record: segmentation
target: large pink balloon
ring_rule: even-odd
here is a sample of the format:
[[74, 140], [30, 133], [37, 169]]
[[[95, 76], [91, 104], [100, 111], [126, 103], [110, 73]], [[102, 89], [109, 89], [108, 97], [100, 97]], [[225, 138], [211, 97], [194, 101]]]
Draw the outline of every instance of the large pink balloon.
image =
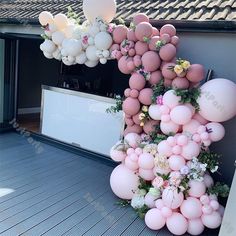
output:
[[159, 71], [156, 71], [152, 72], [149, 80], [148, 81], [151, 85], [155, 85], [159, 83], [161, 81], [162, 77], [161, 71], [157, 70]]
[[187, 132], [188, 133], [193, 134], [197, 133], [197, 130], [200, 125], [201, 125], [200, 122], [196, 121], [198, 120], [193, 119], [192, 120], [183, 126], [183, 132]]
[[175, 235], [181, 235], [185, 234], [188, 228], [188, 223], [184, 216], [182, 214], [175, 212], [168, 218], [167, 219], [166, 224], [169, 231]]
[[150, 23], [146, 22], [143, 22], [139, 23], [136, 27], [135, 32], [136, 38], [140, 41], [145, 42], [145, 38], [149, 38], [151, 37], [153, 32], [152, 25]]
[[145, 105], [151, 105], [152, 101], [153, 90], [150, 88], [145, 88], [141, 90], [139, 94], [139, 97], [138, 98], [141, 103]]
[[183, 202], [180, 208], [181, 212], [186, 218], [191, 219], [199, 218], [202, 214], [202, 205], [200, 201], [196, 198], [190, 197], [183, 201]]
[[145, 218], [145, 222], [148, 227], [153, 230], [158, 230], [164, 227], [166, 222], [165, 218], [162, 215], [160, 210], [156, 208], [154, 208], [150, 210], [146, 213]]
[[188, 70], [186, 76], [188, 80], [195, 83], [199, 82], [204, 79], [205, 71], [204, 72], [204, 67], [202, 65], [198, 64], [192, 64]]
[[185, 164], [185, 160], [182, 156], [178, 155], [173, 155], [169, 157], [168, 162], [169, 160], [169, 165], [172, 170], [177, 171], [181, 169]]
[[122, 106], [124, 112], [129, 115], [134, 115], [138, 113], [140, 109], [140, 105], [139, 100], [134, 98], [129, 97], [125, 99]]
[[172, 82], [172, 86], [173, 88], [182, 89], [187, 89], [189, 86], [189, 81], [185, 78], [176, 77]]
[[170, 24], [168, 24], [164, 25], [160, 30], [160, 33], [161, 35], [166, 34], [168, 34], [172, 37], [176, 35], [176, 30], [174, 26]]
[[119, 25], [114, 29], [113, 34], [113, 41], [118, 44], [121, 44], [122, 41], [126, 39], [128, 31], [128, 28], [126, 26], [122, 25]]
[[206, 191], [206, 187], [204, 182], [203, 181], [191, 180], [190, 179], [189, 184], [190, 189], [188, 190], [189, 196], [199, 198], [203, 195], [204, 195]]
[[229, 80], [225, 79], [214, 79], [209, 81], [202, 86], [201, 87], [201, 95], [197, 102], [199, 102], [198, 103], [200, 107], [200, 115], [201, 115], [206, 119], [210, 121], [217, 122], [223, 122], [228, 120], [232, 118], [236, 115], [236, 101], [235, 97], [236, 91], [236, 84], [233, 82]]
[[170, 44], [167, 44], [162, 47], [161, 48], [159, 52], [160, 58], [164, 61], [170, 62], [176, 55], [176, 47], [173, 45], [169, 43]]
[[165, 134], [168, 135], [171, 133], [175, 133], [174, 134], [178, 132], [180, 128], [180, 126], [172, 121], [171, 120], [167, 122], [165, 122], [161, 121], [160, 126], [161, 131]]
[[199, 144], [195, 142], [190, 140], [187, 145], [183, 146], [182, 151], [182, 155], [185, 159], [190, 160], [194, 158], [194, 157], [198, 157], [198, 156], [200, 153], [201, 149]]
[[175, 123], [179, 125], [184, 125], [191, 121], [192, 116], [192, 112], [191, 111], [187, 106], [183, 105], [179, 105], [172, 109], [172, 111], [170, 113], [171, 120]]
[[157, 150], [158, 148], [158, 153], [161, 155], [163, 155], [168, 157], [172, 155], [172, 149], [171, 147], [166, 140], [161, 141], [158, 145]]
[[132, 199], [133, 196], [135, 191], [138, 189], [139, 182], [139, 178], [137, 174], [135, 174], [135, 172], [130, 170], [122, 164], [118, 166], [113, 170], [113, 171], [110, 178], [110, 182], [111, 188], [115, 195], [122, 199], [126, 199], [128, 200]]
[[167, 187], [163, 192], [162, 195], [162, 199], [165, 205], [166, 206], [172, 209], [176, 209], [181, 206], [182, 202], [183, 204], [184, 196], [182, 192], [180, 192], [178, 194], [178, 190], [175, 188], [171, 187]]
[[149, 47], [148, 49], [148, 44], [144, 42], [138, 41], [137, 41], [135, 45], [135, 47], [136, 55], [140, 55], [141, 56], [148, 51]]
[[202, 215], [202, 217], [201, 218], [203, 223], [207, 228], [214, 229], [219, 227], [222, 221], [222, 218], [219, 212], [215, 211], [214, 210], [211, 214], [205, 215], [207, 214]]
[[156, 105], [152, 104], [149, 108], [149, 116], [154, 120], [161, 120], [161, 116], [162, 114], [160, 110], [161, 105], [160, 107], [160, 105]]
[[161, 62], [160, 58], [156, 52], [152, 51], [149, 51], [145, 53], [144, 54], [142, 57], [142, 64], [145, 70], [149, 72], [152, 72], [157, 70], [160, 66]]
[[133, 73], [130, 78], [129, 81], [129, 85], [131, 89], [135, 89], [139, 91], [143, 89], [144, 88], [146, 83], [145, 79], [141, 74], [137, 73]]
[[140, 14], [136, 14], [133, 19], [133, 23], [136, 25], [137, 25], [142, 22], [149, 22], [149, 19], [147, 15], [143, 13], [138, 13]]
[[154, 168], [154, 159], [153, 155], [152, 155], [148, 153], [144, 153], [140, 155], [139, 158], [138, 163], [140, 168], [144, 169], [148, 169], [149, 170], [153, 168]]
[[202, 233], [204, 230], [204, 226], [201, 219], [200, 218], [196, 218], [196, 219], [189, 220], [188, 223], [188, 227], [187, 232], [192, 235], [198, 235], [202, 234]]
[[170, 90], [166, 92], [163, 97], [163, 104], [168, 106], [168, 107], [172, 109], [173, 108], [177, 106], [178, 105], [179, 105], [181, 98], [182, 97], [177, 96], [174, 91], [175, 90]]
[[222, 124], [213, 122], [209, 123], [206, 126], [210, 133], [209, 134], [210, 140], [214, 142], [220, 141], [224, 136], [225, 134], [225, 129]]

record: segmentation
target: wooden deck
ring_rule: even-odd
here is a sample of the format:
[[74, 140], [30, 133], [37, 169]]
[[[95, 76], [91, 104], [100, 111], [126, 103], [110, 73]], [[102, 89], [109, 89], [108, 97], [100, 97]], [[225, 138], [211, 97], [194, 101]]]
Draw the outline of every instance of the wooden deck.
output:
[[[121, 208], [115, 204], [118, 199], [112, 194], [109, 184], [109, 176], [113, 168], [100, 162], [79, 156], [42, 143], [40, 145], [43, 149], [39, 154], [34, 145], [30, 144], [26, 138], [14, 133], [0, 134], [0, 236], [16, 236], [20, 235], [29, 236], [37, 236], [41, 235], [54, 236], [69, 235], [78, 236], [82, 235], [91, 236], [116, 236], [120, 235], [135, 236], [163, 236], [172, 235], [165, 228], [158, 232], [154, 232], [145, 227], [144, 221], [139, 219], [131, 208]], [[217, 235], [217, 232], [209, 232], [202, 235]]]

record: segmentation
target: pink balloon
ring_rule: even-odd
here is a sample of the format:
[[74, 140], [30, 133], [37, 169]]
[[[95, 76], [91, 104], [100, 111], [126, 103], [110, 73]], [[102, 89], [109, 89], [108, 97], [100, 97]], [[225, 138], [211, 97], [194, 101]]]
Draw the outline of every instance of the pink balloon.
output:
[[126, 199], [128, 200], [132, 199], [133, 196], [135, 191], [138, 189], [139, 181], [139, 177], [134, 172], [130, 170], [122, 164], [118, 166], [113, 170], [113, 171], [110, 178], [110, 182], [111, 188], [115, 195], [122, 199]]
[[130, 92], [130, 96], [133, 98], [138, 98], [139, 94], [139, 91], [135, 89], [132, 89]]
[[178, 145], [177, 145], [173, 147], [172, 150], [173, 154], [178, 155], [180, 155], [182, 152], [182, 147]]
[[165, 33], [161, 35], [160, 38], [163, 43], [164, 41], [164, 44], [166, 44], [170, 43], [171, 39], [170, 35]]
[[134, 98], [129, 97], [125, 99], [123, 103], [122, 108], [125, 113], [129, 115], [134, 115], [138, 113], [140, 109], [140, 105], [139, 100]]
[[207, 188], [209, 188], [213, 186], [214, 182], [213, 178], [209, 175], [207, 174], [205, 174], [204, 177], [204, 182]]
[[118, 44], [121, 44], [123, 40], [125, 40], [127, 36], [128, 30], [129, 29], [125, 26], [123, 25], [119, 25], [114, 29], [113, 34], [113, 41]]
[[160, 110], [163, 115], [169, 115], [170, 111], [170, 108], [166, 105], [161, 105]]
[[192, 64], [188, 70], [186, 76], [188, 80], [195, 83], [199, 82], [204, 79], [205, 74], [204, 67], [202, 65], [198, 64]]
[[165, 188], [162, 194], [162, 199], [165, 205], [166, 206], [172, 209], [176, 209], [181, 206], [182, 202], [183, 204], [184, 196], [182, 192], [178, 192], [176, 188], [168, 187], [166, 188]]
[[206, 227], [211, 229], [215, 229], [219, 227], [222, 221], [222, 218], [219, 213], [220, 212], [214, 211], [211, 214], [207, 215], [203, 214], [201, 218], [203, 223]]
[[157, 199], [155, 202], [155, 204], [156, 208], [160, 210], [164, 207], [165, 207], [164, 203], [162, 199]]
[[112, 147], [110, 151], [110, 155], [113, 160], [117, 162], [121, 162], [125, 159], [126, 155], [127, 154], [123, 151], [117, 150], [116, 148], [118, 147], [116, 146], [120, 144], [118, 142], [116, 145]]
[[171, 136], [167, 138], [167, 141], [170, 146], [174, 147], [177, 143], [177, 141], [175, 137], [173, 136]]
[[145, 204], [150, 208], [154, 208], [155, 207], [155, 203], [156, 197], [149, 193], [148, 192], [145, 196]]
[[173, 36], [171, 39], [171, 43], [175, 46], [177, 46], [179, 44], [179, 40], [180, 41], [178, 36]]
[[211, 200], [210, 202], [210, 206], [214, 209], [212, 210], [218, 210], [220, 205], [219, 206], [219, 202], [215, 200]]
[[135, 124], [140, 125], [141, 121], [139, 118], [139, 115], [142, 113], [140, 112], [138, 113], [132, 117], [133, 121]]
[[160, 39], [160, 37], [158, 36], [154, 36], [150, 39], [149, 44], [149, 50], [153, 51], [157, 51], [156, 45], [157, 41], [161, 40]]
[[149, 170], [153, 168], [154, 168], [154, 159], [153, 155], [152, 155], [148, 153], [144, 153], [140, 155], [139, 158], [138, 163], [140, 168]]
[[143, 127], [143, 129], [146, 134], [151, 134], [149, 133], [155, 131], [156, 124], [157, 126], [159, 123], [159, 121], [153, 120], [149, 120], [147, 121], [146, 121]]
[[188, 190], [189, 196], [199, 198], [203, 195], [204, 195], [206, 191], [206, 187], [203, 181], [202, 182], [200, 181], [195, 180], [191, 180], [190, 179], [189, 184], [190, 189]]
[[137, 148], [141, 142], [141, 138], [140, 135], [139, 135], [135, 133], [130, 133], [126, 135], [124, 139], [125, 143], [127, 143], [130, 147], [135, 148]]
[[161, 62], [160, 58], [157, 53], [152, 51], [147, 51], [149, 52], [144, 53], [142, 57], [142, 64], [145, 70], [149, 72], [152, 72], [157, 70], [160, 66]]
[[179, 125], [184, 125], [191, 121], [192, 116], [192, 112], [191, 111], [187, 106], [183, 105], [179, 105], [179, 106], [174, 107], [170, 113], [171, 120], [175, 123]]
[[180, 208], [180, 210], [184, 217], [191, 220], [192, 219], [198, 218], [201, 217], [202, 213], [202, 205], [200, 201], [196, 198], [190, 197], [183, 201], [183, 202]]
[[131, 160], [131, 158], [127, 157], [125, 160], [125, 166], [129, 169], [133, 171], [136, 171], [139, 167], [138, 163]]
[[181, 89], [185, 89], [189, 88], [189, 81], [185, 78], [176, 77], [172, 82], [172, 87], [174, 88]]
[[198, 235], [202, 234], [202, 233], [204, 230], [204, 226], [201, 219], [199, 218], [195, 219], [193, 219], [188, 221], [188, 227], [187, 232], [192, 235]]
[[166, 222], [166, 220], [161, 213], [162, 212], [158, 209], [154, 208], [150, 210], [146, 213], [145, 218], [145, 222], [148, 227], [153, 230], [158, 230], [164, 227]]
[[206, 124], [207, 129], [210, 131], [209, 136], [210, 140], [214, 142], [220, 141], [225, 135], [225, 129], [222, 124], [213, 122]]
[[172, 149], [171, 147], [166, 140], [162, 140], [164, 141], [161, 141], [158, 145], [157, 149], [159, 154], [162, 155], [166, 156], [168, 157], [172, 155]]
[[153, 36], [159, 36], [160, 33], [158, 29], [154, 27], [152, 27], [153, 29]]
[[155, 176], [152, 170], [149, 170], [140, 168], [139, 171], [139, 176], [145, 180], [150, 181], [152, 181], [155, 177]]
[[128, 57], [127, 56], [123, 56], [119, 59], [118, 63], [118, 67], [121, 72], [125, 74], [129, 74], [133, 71], [131, 70], [127, 67], [128, 62], [133, 61], [131, 57], [126, 58]]
[[144, 88], [146, 83], [145, 79], [141, 74], [137, 73], [133, 73], [130, 78], [129, 81], [129, 85], [131, 89], [135, 89], [139, 91], [143, 89]]
[[134, 125], [134, 121], [130, 118], [125, 118], [125, 123], [129, 126], [130, 126]]
[[184, 166], [185, 166], [186, 163], [183, 157], [179, 155], [173, 155], [169, 157], [168, 162], [169, 160], [169, 165], [171, 169], [171, 170], [178, 171]]
[[221, 217], [223, 217], [225, 209], [222, 205], [220, 205], [218, 211], [220, 213]]
[[151, 85], [155, 85], [159, 83], [161, 81], [162, 77], [161, 71], [157, 70], [159, 71], [156, 71], [152, 72], [149, 80], [148, 81]]
[[133, 19], [133, 23], [136, 25], [138, 25], [140, 23], [145, 22], [149, 22], [149, 19], [147, 15], [143, 13], [138, 13], [140, 14], [135, 15]]
[[176, 35], [176, 30], [174, 26], [170, 24], [167, 24], [165, 25], [161, 28], [160, 33], [161, 35], [166, 34], [168, 34], [172, 37]]
[[128, 30], [127, 34], [127, 38], [128, 40], [136, 42], [137, 40], [137, 38], [136, 38], [134, 30], [130, 29], [131, 30]]
[[188, 137], [185, 135], [180, 135], [177, 139], [177, 144], [181, 146], [187, 145], [188, 141]]
[[175, 59], [176, 53], [176, 47], [173, 45], [169, 43], [161, 47], [160, 51], [159, 52], [160, 58], [164, 61], [170, 62], [174, 57]]
[[161, 117], [161, 121], [166, 123], [167, 122], [171, 121], [170, 120], [170, 115], [168, 114], [163, 115]]
[[161, 210], [162, 215], [166, 218], [167, 218], [171, 216], [173, 212], [172, 209], [169, 208], [164, 206]]
[[190, 160], [194, 158], [194, 157], [198, 157], [198, 156], [200, 153], [200, 146], [199, 144], [195, 142], [190, 140], [187, 145], [183, 146], [182, 153], [182, 155], [185, 159]]
[[175, 67], [175, 63], [165, 63], [162, 68], [162, 74], [165, 79], [167, 79], [174, 80], [172, 79], [176, 78], [177, 75], [176, 74], [171, 68], [174, 68]]
[[210, 202], [210, 200], [208, 196], [206, 195], [202, 195], [200, 198], [201, 203], [205, 205], [209, 204]]
[[197, 133], [197, 130], [200, 125], [201, 125], [197, 120], [193, 119], [191, 120], [189, 121], [191, 122], [186, 123], [188, 124], [183, 125], [183, 132], [185, 132], [189, 133], [193, 135], [193, 134]]
[[139, 157], [137, 153], [136, 152], [137, 147], [135, 150], [135, 152], [134, 152], [129, 155], [129, 159], [133, 161], [133, 162], [137, 162]]
[[132, 89], [129, 88], [125, 89], [124, 93], [125, 97], [129, 97], [130, 95], [131, 90]]
[[151, 105], [152, 101], [153, 90], [150, 88], [145, 88], [141, 90], [139, 94], [139, 97], [138, 98], [141, 103], [145, 105]]
[[136, 38], [140, 41], [145, 42], [145, 38], [149, 38], [151, 37], [153, 32], [152, 25], [150, 23], [146, 22], [143, 22], [139, 23], [136, 27], [135, 32]]
[[110, 49], [110, 53], [111, 52], [114, 50], [120, 50], [120, 48], [119, 44], [113, 44]]
[[127, 154], [130, 155], [134, 153], [135, 151], [135, 149], [133, 148], [128, 148], [127, 150]]
[[174, 134], [178, 132], [180, 128], [180, 126], [170, 120], [169, 122], [165, 122], [161, 121], [160, 126], [161, 131], [165, 134], [168, 135], [171, 133], [175, 133]]
[[202, 211], [204, 215], [208, 215], [212, 214], [213, 210], [211, 206], [209, 205], [203, 205], [202, 207]]
[[135, 48], [134, 50], [133, 48], [129, 50], [128, 53], [129, 56], [132, 57], [136, 55], [136, 53]]
[[141, 155], [143, 152], [142, 148], [139, 148], [139, 147], [135, 149], [135, 152], [137, 155]]
[[201, 125], [204, 125], [208, 123], [209, 122], [198, 113], [195, 113], [193, 117], [193, 119], [197, 120]]
[[135, 65], [133, 61], [129, 60], [131, 61], [127, 62], [127, 68], [131, 71], [133, 71], [135, 69]]
[[180, 97], [176, 95], [175, 94], [174, 90], [170, 90], [166, 92], [163, 97], [163, 104], [168, 106], [168, 107], [172, 109], [177, 106], [179, 105], [181, 97]]
[[161, 105], [160, 107], [160, 105], [156, 105], [152, 104], [149, 108], [149, 116], [154, 120], [161, 120], [161, 116], [162, 114], [160, 110]]
[[188, 228], [188, 223], [187, 221], [182, 214], [175, 212], [170, 216], [172, 217], [167, 218], [166, 223], [168, 230], [175, 235], [180, 235], [185, 234]]
[[124, 131], [124, 135], [126, 135], [130, 133], [135, 133], [139, 134], [143, 132], [141, 131], [143, 131], [141, 126], [136, 124], [135, 124], [131, 126], [127, 126], [125, 130]]
[[135, 45], [135, 47], [136, 55], [140, 55], [141, 56], [148, 51], [149, 47], [148, 49], [148, 44], [144, 42], [138, 41], [137, 41]]

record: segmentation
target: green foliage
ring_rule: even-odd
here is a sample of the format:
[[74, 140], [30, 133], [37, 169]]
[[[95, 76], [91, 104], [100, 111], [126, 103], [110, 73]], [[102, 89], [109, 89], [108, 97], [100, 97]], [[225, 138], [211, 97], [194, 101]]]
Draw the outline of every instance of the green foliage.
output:
[[116, 96], [116, 105], [114, 106], [109, 107], [111, 108], [106, 109], [106, 112], [109, 113], [117, 113], [122, 110], [123, 98], [122, 100], [121, 96]]
[[41, 34], [41, 36], [45, 41], [46, 39], [50, 40], [50, 37], [45, 34]]
[[146, 205], [142, 206], [144, 207], [134, 209], [135, 211], [141, 219], [144, 219], [145, 215], [149, 209], [150, 208]]
[[142, 190], [146, 190], [146, 192], [149, 192], [149, 189], [152, 187], [151, 183], [147, 181], [140, 177], [139, 178], [139, 184], [138, 189]]
[[123, 18], [119, 17], [118, 20], [119, 24], [121, 25], [125, 25], [125, 20]]
[[116, 204], [117, 205], [121, 206], [122, 207], [126, 207], [130, 205], [130, 200], [127, 200], [121, 199], [117, 201]]
[[219, 159], [221, 156], [221, 155], [214, 153], [210, 151], [202, 151], [199, 156], [198, 158], [199, 162], [206, 164], [207, 164], [207, 169], [209, 169], [212, 173], [216, 171], [217, 171], [219, 163]]
[[155, 45], [158, 52], [160, 50], [162, 46], [166, 45], [166, 41], [164, 40], [159, 40], [155, 43], [157, 44]]
[[187, 197], [188, 197], [188, 191], [190, 188], [188, 184], [189, 182], [189, 180], [187, 176], [185, 176], [181, 181], [181, 182], [177, 189], [178, 193], [181, 192], [183, 192], [184, 196]]
[[181, 98], [180, 102], [184, 104], [185, 103], [189, 103], [194, 107], [195, 107], [196, 110], [199, 111], [199, 104], [197, 103], [197, 99], [198, 99], [200, 95], [200, 91], [199, 88], [192, 88], [190, 89], [175, 89], [175, 93], [176, 95], [181, 97]]
[[153, 92], [152, 101], [154, 103], [156, 103], [157, 97], [164, 94], [167, 90], [170, 90], [164, 86], [164, 80], [162, 79], [159, 83], [153, 86], [152, 87]]
[[220, 182], [216, 182], [216, 184], [210, 188], [208, 189], [208, 193], [211, 194], [215, 194], [217, 196], [225, 198], [228, 197], [230, 189], [228, 185]]
[[164, 181], [169, 180], [170, 176], [170, 173], [166, 174], [162, 174], [158, 173], [156, 174], [161, 177]]
[[67, 9], [67, 13], [66, 14], [69, 19], [71, 19], [75, 20], [77, 24], [80, 24], [80, 20], [77, 13], [73, 11], [72, 7], [70, 6], [68, 6]]

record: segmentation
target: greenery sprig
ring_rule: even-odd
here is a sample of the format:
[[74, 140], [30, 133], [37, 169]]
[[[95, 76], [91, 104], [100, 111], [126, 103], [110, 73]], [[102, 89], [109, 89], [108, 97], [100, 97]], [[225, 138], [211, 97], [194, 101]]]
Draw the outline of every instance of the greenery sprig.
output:
[[142, 190], [146, 190], [146, 192], [149, 192], [149, 189], [152, 187], [151, 183], [147, 181], [140, 177], [139, 178], [139, 184], [138, 189]]
[[220, 182], [216, 182], [216, 184], [210, 188], [209, 188], [207, 192], [209, 193], [207, 194], [215, 194], [215, 195], [223, 198], [227, 198], [229, 194], [230, 189], [228, 185]]
[[131, 202], [130, 200], [119, 199], [115, 204], [120, 206], [123, 207], [129, 206]]
[[80, 18], [79, 18], [77, 13], [73, 10], [71, 6], [68, 6], [67, 9], [67, 13], [66, 14], [69, 19], [71, 19], [75, 20], [77, 24], [80, 24]]
[[150, 208], [146, 205], [144, 205], [144, 206], [140, 208], [136, 208], [134, 209], [135, 211], [141, 219], [144, 219], [145, 215], [148, 211]]
[[152, 102], [156, 104], [157, 97], [164, 94], [168, 89], [169, 91], [169, 88], [166, 88], [164, 85], [164, 81], [162, 78], [159, 83], [153, 86], [152, 87], [153, 93], [152, 98]]
[[111, 107], [106, 109], [106, 112], [109, 113], [117, 113], [122, 110], [123, 99], [122, 97], [118, 95], [117, 97], [116, 95], [116, 102], [115, 106], [111, 106]]
[[209, 170], [213, 173], [217, 171], [218, 169], [219, 163], [219, 159], [221, 156], [221, 155], [214, 153], [210, 151], [201, 151], [200, 156], [199, 154], [198, 160], [202, 163], [207, 164], [207, 169]]

